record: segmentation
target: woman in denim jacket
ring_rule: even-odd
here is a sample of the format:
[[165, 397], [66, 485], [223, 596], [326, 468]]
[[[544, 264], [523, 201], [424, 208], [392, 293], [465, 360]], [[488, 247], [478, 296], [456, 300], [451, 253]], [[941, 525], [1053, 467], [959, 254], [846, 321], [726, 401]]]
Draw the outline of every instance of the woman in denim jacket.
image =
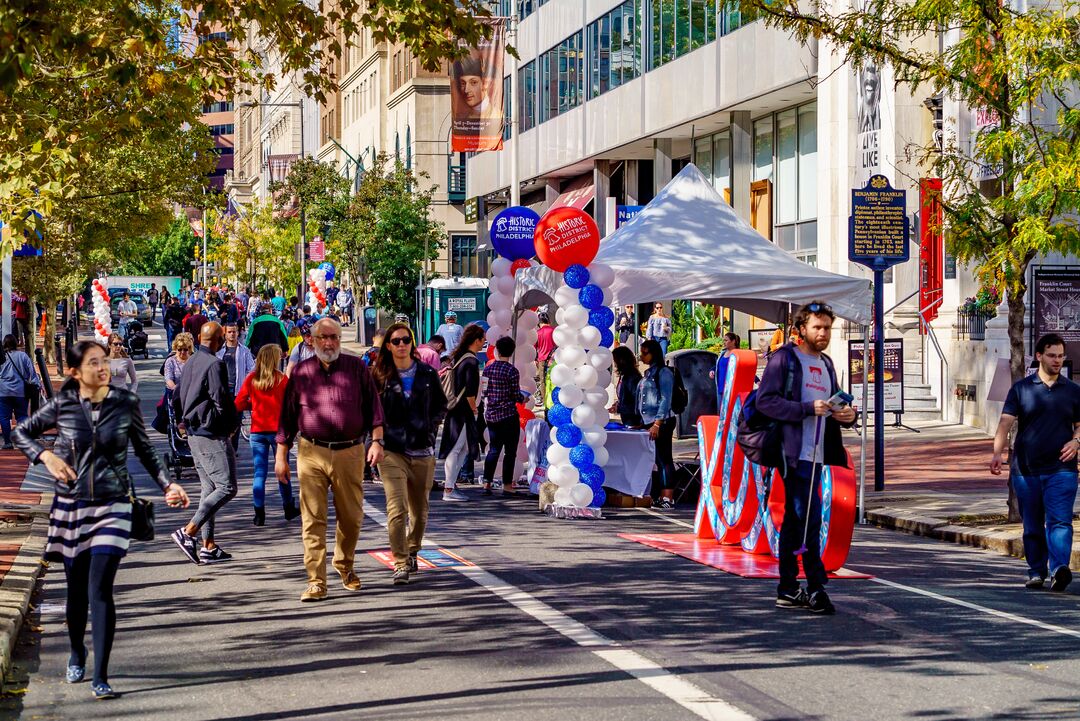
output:
[[664, 364], [664, 355], [660, 343], [654, 340], [646, 340], [641, 344], [640, 359], [648, 367], [638, 387], [638, 410], [643, 422], [648, 428], [650, 437], [655, 443], [655, 461], [657, 472], [653, 479], [652, 496], [656, 507], [666, 509], [674, 508], [674, 496], [675, 474], [672, 445], [676, 419], [671, 409], [675, 379], [673, 370]]

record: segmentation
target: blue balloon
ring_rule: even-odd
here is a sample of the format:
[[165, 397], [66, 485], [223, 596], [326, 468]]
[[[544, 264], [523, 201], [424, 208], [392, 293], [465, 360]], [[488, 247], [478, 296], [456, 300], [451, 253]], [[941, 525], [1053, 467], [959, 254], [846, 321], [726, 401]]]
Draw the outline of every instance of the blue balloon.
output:
[[553, 388], [551, 395], [553, 405], [555, 404], [559, 404], [559, 396], [560, 388]]
[[573, 448], [582, 442], [582, 433], [580, 429], [572, 424], [568, 423], [559, 427], [556, 436], [558, 443], [565, 448]]
[[572, 410], [558, 403], [555, 403], [552, 408], [547, 411], [547, 419], [550, 424], [557, 427], [561, 427], [571, 423]]
[[604, 307], [604, 294], [602, 289], [598, 286], [594, 284], [586, 284], [579, 292], [579, 301], [581, 305], [590, 310], [595, 310]]
[[600, 466], [592, 465], [580, 471], [580, 481], [593, 489], [594, 493], [602, 487], [605, 479], [605, 472]]
[[601, 347], [610, 348], [614, 342], [614, 334], [610, 328], [605, 327], [601, 329], [601, 340], [600, 345]]
[[590, 468], [594, 465], [595, 457], [593, 449], [586, 444], [579, 444], [570, 450], [569, 459], [572, 465], [580, 471]]
[[536, 227], [541, 217], [528, 207], [514, 206], [505, 209], [495, 216], [490, 227], [490, 237], [493, 247], [499, 255], [512, 261], [531, 258], [535, 255], [534, 236]]
[[336, 271], [334, 265], [329, 262], [322, 262], [318, 267], [326, 272], [326, 280], [329, 281], [334, 279]]
[[594, 489], [593, 499], [589, 506], [591, 507], [598, 508], [603, 506], [606, 501], [606, 491], [601, 487], [600, 489]]
[[564, 280], [569, 287], [576, 289], [580, 289], [584, 287], [589, 283], [590, 275], [587, 269], [582, 264], [573, 264], [564, 271]]
[[611, 308], [607, 306], [603, 306], [589, 312], [589, 324], [601, 330], [610, 328], [613, 324], [615, 320], [615, 315]]

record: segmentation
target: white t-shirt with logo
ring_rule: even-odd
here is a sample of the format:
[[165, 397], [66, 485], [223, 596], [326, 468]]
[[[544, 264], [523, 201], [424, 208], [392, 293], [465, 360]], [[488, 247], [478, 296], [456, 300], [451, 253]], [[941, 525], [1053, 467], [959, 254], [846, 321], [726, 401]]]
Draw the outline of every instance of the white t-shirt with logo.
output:
[[[828, 400], [831, 396], [830, 388], [831, 382], [824, 358], [820, 356], [815, 357], [797, 349], [796, 353], [802, 365], [802, 378], [801, 401], [805, 404], [820, 400]], [[803, 419], [802, 440], [799, 461], [823, 462], [823, 439], [818, 439], [815, 459], [815, 437], [819, 417], [814, 414]], [[820, 418], [824, 426], [824, 417]]]

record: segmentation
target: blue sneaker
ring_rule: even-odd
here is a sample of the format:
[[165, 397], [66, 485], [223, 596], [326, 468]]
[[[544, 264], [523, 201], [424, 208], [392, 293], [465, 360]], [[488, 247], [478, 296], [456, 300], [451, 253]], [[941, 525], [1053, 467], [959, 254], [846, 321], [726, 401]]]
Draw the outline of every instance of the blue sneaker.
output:
[[98, 700], [113, 699], [119, 696], [108, 683], [102, 683], [98, 684], [92, 684], [91, 688], [94, 698]]
[[73, 684], [83, 682], [85, 675], [85, 666], [83, 665], [72, 664], [67, 666], [66, 675], [65, 677], [66, 683]]

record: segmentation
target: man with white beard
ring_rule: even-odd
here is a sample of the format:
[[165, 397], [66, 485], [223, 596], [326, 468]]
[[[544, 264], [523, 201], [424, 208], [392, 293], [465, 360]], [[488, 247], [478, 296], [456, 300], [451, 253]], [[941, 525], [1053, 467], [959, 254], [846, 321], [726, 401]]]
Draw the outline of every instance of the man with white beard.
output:
[[290, 479], [289, 451], [296, 436], [300, 437], [297, 455], [305, 565], [308, 585], [300, 600], [306, 602], [324, 600], [327, 594], [325, 561], [328, 500], [328, 490], [332, 490], [337, 519], [336, 540], [333, 563], [347, 591], [360, 591], [361, 583], [354, 570], [354, 558], [363, 515], [363, 474], [365, 454], [364, 438], [370, 433], [372, 440], [365, 457], [371, 466], [377, 465], [383, 458], [383, 413], [379, 396], [367, 367], [359, 357], [340, 354], [341, 327], [337, 321], [324, 318], [315, 323], [312, 333], [315, 356], [299, 363], [291, 373], [286, 389], [277, 441], [275, 472], [282, 485]]

